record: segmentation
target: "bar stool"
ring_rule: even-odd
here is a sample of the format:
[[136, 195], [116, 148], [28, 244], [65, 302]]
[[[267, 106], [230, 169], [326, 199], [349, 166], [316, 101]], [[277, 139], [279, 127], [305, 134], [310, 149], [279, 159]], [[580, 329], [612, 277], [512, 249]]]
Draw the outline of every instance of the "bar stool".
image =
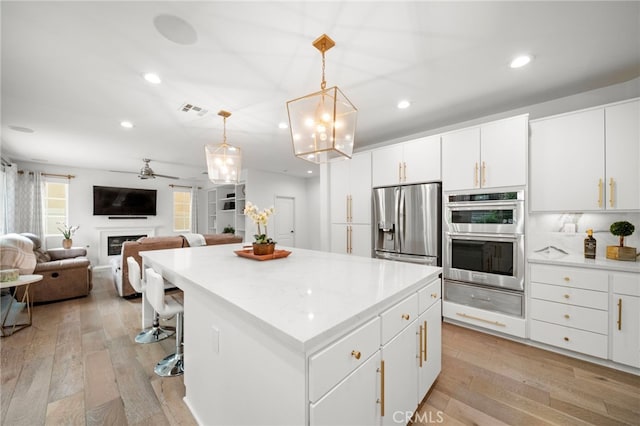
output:
[[[135, 342], [144, 344], [157, 342], [165, 339], [175, 334], [175, 329], [172, 327], [161, 327], [159, 323], [160, 316], [154, 308], [154, 314], [152, 327], [142, 331], [135, 337]], [[141, 270], [139, 265], [133, 257], [127, 257], [128, 271], [128, 277], [131, 284], [137, 293], [142, 293], [143, 303], [144, 305], [146, 298], [146, 286], [141, 279]]]
[[183, 315], [184, 311], [183, 306], [172, 298], [165, 298], [164, 283], [162, 276], [149, 267], [146, 271], [146, 292], [149, 302], [154, 309], [163, 317], [176, 316], [176, 352], [166, 357], [156, 365], [154, 370], [157, 375], [164, 377], [170, 377], [184, 374], [183, 345]]

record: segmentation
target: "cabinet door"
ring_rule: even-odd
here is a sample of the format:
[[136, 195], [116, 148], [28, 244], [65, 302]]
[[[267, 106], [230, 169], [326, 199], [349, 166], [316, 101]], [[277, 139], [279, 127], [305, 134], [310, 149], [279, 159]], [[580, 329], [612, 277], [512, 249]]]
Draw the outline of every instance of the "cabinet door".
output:
[[616, 105], [605, 108], [606, 132], [606, 186], [607, 190], [606, 209], [611, 210], [623, 210], [640, 209], [640, 101], [635, 101]]
[[640, 297], [618, 294], [614, 293], [611, 319], [612, 325], [612, 360], [617, 362], [635, 367], [640, 368]]
[[408, 326], [387, 344], [383, 346], [381, 350], [384, 363], [384, 416], [382, 416], [382, 425], [397, 425], [397, 418], [405, 419], [410, 417], [409, 413], [413, 413], [418, 404], [417, 393], [417, 357], [415, 331], [415, 320], [413, 324]]
[[417, 183], [441, 180], [441, 154], [440, 135], [435, 135], [404, 143], [403, 146], [404, 183]]
[[[441, 370], [442, 359], [441, 354], [442, 341], [441, 336], [442, 315], [441, 302], [438, 301], [419, 317], [417, 323], [418, 330], [422, 327], [423, 346], [426, 340], [426, 351], [422, 345], [423, 350], [422, 357], [422, 365], [418, 369], [418, 403], [420, 403], [435, 381]], [[417, 348], [421, 347], [419, 340]], [[422, 334], [418, 333], [418, 340]]]
[[379, 407], [377, 403], [379, 392], [380, 375], [377, 371], [380, 365], [380, 353], [379, 351], [340, 383], [316, 403], [310, 404], [309, 416], [311, 426], [322, 425], [356, 425], [371, 426], [379, 423]]
[[348, 246], [350, 242], [349, 225], [345, 224], [331, 224], [331, 239], [330, 244], [332, 253], [347, 254], [348, 252]]
[[481, 158], [480, 186], [485, 188], [526, 185], [526, 155], [528, 131], [528, 116], [519, 116], [494, 122], [481, 126]]
[[329, 167], [330, 175], [330, 215], [331, 223], [347, 223], [347, 216], [349, 188], [349, 160], [338, 159], [330, 163]]
[[480, 128], [470, 128], [459, 131], [442, 135], [442, 173], [443, 191], [462, 190], [479, 188]]
[[352, 224], [350, 227], [351, 236], [350, 234], [351, 254], [364, 257], [372, 257], [372, 247], [371, 236], [372, 228], [370, 224]]
[[551, 118], [530, 123], [530, 188], [529, 195], [532, 211], [596, 211], [604, 209], [604, 113], [603, 109], [595, 109]]
[[371, 175], [371, 154], [370, 152], [355, 155], [348, 161], [349, 165], [350, 209], [350, 223], [371, 224], [371, 212], [372, 208], [371, 201], [372, 196]]
[[382, 148], [373, 151], [372, 156], [372, 187], [391, 185], [395, 185], [401, 182], [402, 170], [402, 146], [399, 144]]

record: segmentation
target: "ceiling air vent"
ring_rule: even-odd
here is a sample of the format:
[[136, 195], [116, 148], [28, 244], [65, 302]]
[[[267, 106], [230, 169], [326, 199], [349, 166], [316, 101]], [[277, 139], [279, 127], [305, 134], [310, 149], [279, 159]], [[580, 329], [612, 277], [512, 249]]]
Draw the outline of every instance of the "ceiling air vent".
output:
[[184, 103], [179, 109], [183, 112], [190, 113], [194, 113], [201, 117], [207, 114], [208, 110], [202, 108], [189, 103]]

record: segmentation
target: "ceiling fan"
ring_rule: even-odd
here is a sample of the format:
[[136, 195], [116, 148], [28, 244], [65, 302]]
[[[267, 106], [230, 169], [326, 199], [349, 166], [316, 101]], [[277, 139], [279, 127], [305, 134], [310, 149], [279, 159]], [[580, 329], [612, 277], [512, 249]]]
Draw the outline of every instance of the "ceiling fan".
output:
[[179, 179], [178, 177], [160, 174], [155, 173], [149, 164], [151, 160], [146, 158], [143, 158], [144, 165], [142, 167], [139, 172], [115, 171], [114, 172], [138, 174], [139, 179], [154, 179], [157, 177], [172, 179]]

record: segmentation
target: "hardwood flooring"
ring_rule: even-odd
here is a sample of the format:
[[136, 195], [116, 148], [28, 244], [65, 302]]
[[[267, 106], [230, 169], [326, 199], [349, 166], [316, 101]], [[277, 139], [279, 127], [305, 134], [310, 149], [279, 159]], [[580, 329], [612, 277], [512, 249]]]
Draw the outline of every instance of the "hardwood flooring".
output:
[[[171, 338], [156, 344], [139, 345], [132, 340], [140, 324], [140, 300], [127, 300], [117, 297], [107, 269], [94, 273], [94, 288], [89, 297], [36, 306], [33, 312], [33, 325], [0, 340], [0, 425], [196, 425], [183, 400], [184, 390], [182, 378], [160, 378], [152, 371], [155, 363], [174, 350], [175, 341]], [[414, 418], [414, 425], [440, 424], [453, 425], [588, 425], [640, 425], [640, 377], [448, 324], [443, 324], [443, 371]]]

